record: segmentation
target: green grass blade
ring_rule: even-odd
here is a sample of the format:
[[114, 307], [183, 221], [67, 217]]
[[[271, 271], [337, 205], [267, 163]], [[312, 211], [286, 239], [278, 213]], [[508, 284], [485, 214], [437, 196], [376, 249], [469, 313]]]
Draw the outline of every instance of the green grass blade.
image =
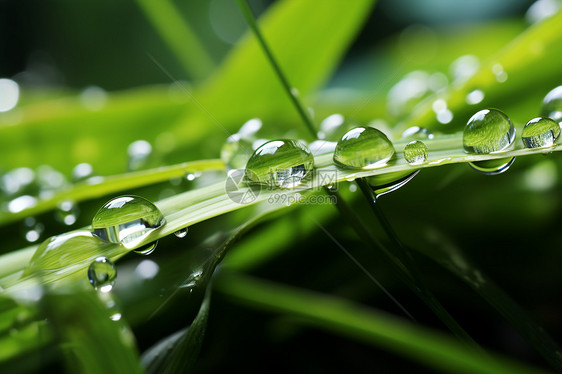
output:
[[188, 328], [176, 333], [155, 345], [145, 352], [142, 357], [142, 362], [148, 374], [164, 373], [167, 374], [192, 372], [196, 362], [203, 340], [206, 328], [209, 310], [211, 294], [209, 286], [198, 313], [192, 324]]
[[511, 373], [539, 373], [543, 371], [490, 354], [482, 355], [438, 333], [355, 304], [349, 301], [252, 278], [234, 273], [222, 272], [214, 284], [216, 289], [245, 303], [279, 313], [287, 313], [298, 317], [314, 326], [386, 349], [419, 362], [438, 370], [457, 373]]
[[138, 4], [154, 27], [159, 34], [181, 63], [188, 76], [197, 79], [202, 79], [208, 77], [213, 71], [215, 67], [213, 60], [185, 18], [182, 18], [179, 11], [170, 0], [163, 0], [156, 2], [148, 0], [137, 0]]
[[59, 339], [67, 360], [68, 367], [71, 372], [90, 373], [142, 373], [139, 357], [134, 346], [132, 335], [122, 320], [116, 321], [111, 320], [109, 312], [98, 298], [94, 291], [85, 292], [81, 288], [79, 291], [56, 294], [48, 292], [43, 298], [42, 302], [47, 316]]
[[0, 212], [0, 225], [12, 222], [22, 218], [35, 215], [55, 208], [61, 203], [69, 200], [75, 203], [82, 201], [120, 192], [126, 190], [145, 186], [166, 181], [178, 177], [183, 177], [188, 173], [199, 171], [214, 170], [224, 170], [224, 163], [218, 159], [216, 160], [205, 160], [189, 162], [146, 170], [105, 177], [94, 177], [82, 182], [77, 183], [59, 191], [52, 196], [46, 199], [40, 199], [36, 205], [15, 213], [4, 212]]

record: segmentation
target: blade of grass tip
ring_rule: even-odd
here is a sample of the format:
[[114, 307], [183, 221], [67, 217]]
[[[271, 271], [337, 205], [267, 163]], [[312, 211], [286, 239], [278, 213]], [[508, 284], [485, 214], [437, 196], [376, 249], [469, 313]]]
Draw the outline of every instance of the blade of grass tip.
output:
[[[309, 114], [305, 109], [292, 86], [291, 86], [287, 77], [283, 72], [264, 38], [258, 26], [254, 15], [247, 1], [248, 0], [237, 0], [237, 3], [243, 15], [259, 42], [262, 49], [271, 65], [274, 69], [285, 90], [304, 122], [313, 137], [317, 138], [315, 127]], [[409, 261], [408, 256], [401, 256], [406, 258], [405, 262], [403, 258], [403, 263], [409, 267], [414, 266], [413, 273], [413, 280], [422, 291], [423, 299], [453, 333], [468, 344], [474, 347], [478, 347], [474, 341], [450, 315], [427, 288], [423, 283], [415, 270], [415, 261]], [[394, 233], [393, 229], [377, 207], [375, 213], [380, 222], [383, 228], [391, 239], [398, 239]], [[336, 202], [343, 201], [342, 197], [335, 191], [330, 192], [328, 188], [324, 188], [328, 193], [336, 196]], [[405, 252], [399, 240], [396, 242], [400, 251]], [[374, 205], [374, 200], [368, 199], [371, 205]]]
[[170, 0], [161, 0], [157, 2], [150, 0], [137, 0], [138, 4], [156, 30], [181, 63], [183, 68], [189, 76], [197, 79], [202, 79], [208, 76], [214, 71], [215, 63], [185, 19], [182, 19], [179, 11]]
[[447, 336], [390, 315], [373, 310], [346, 300], [267, 281], [224, 270], [215, 278], [215, 289], [248, 305], [259, 307], [279, 313], [285, 313], [302, 318], [303, 321], [329, 331], [388, 350], [438, 370], [457, 373], [487, 373], [491, 374], [506, 373], [544, 373], [541, 369], [512, 361], [494, 354], [481, 355]]
[[395, 254], [403, 263], [407, 267], [420, 294], [423, 295], [422, 299], [428, 306], [457, 337], [468, 345], [472, 347], [480, 350], [480, 347], [447, 311], [428, 288], [424, 282], [412, 253], [404, 246], [380, 208], [376, 202], [376, 196], [372, 189], [364, 178], [361, 178], [356, 181], [374, 213], [393, 244]]
[[270, 63], [293, 104], [310, 132], [315, 139], [317, 137], [315, 127], [311, 117], [307, 109], [303, 106], [298, 97], [298, 92], [289, 82], [286, 75], [282, 71], [281, 67], [273, 55], [258, 26], [254, 15], [247, 1], [248, 0], [236, 0], [239, 8], [246, 21], [257, 39], [261, 47], [269, 62]]

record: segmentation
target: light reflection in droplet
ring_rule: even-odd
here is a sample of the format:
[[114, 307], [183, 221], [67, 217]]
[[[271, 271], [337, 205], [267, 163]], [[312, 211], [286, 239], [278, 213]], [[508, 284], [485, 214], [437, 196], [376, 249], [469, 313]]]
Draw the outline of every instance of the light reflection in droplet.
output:
[[6, 112], [12, 109], [17, 105], [19, 98], [20, 91], [19, 86], [16, 82], [10, 79], [5, 79], [0, 79], [0, 112]]

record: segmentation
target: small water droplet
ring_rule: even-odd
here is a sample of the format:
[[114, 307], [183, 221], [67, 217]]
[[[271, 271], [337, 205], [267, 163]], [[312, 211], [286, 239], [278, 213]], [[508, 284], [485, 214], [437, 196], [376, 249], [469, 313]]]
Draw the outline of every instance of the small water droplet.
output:
[[175, 236], [179, 238], [185, 238], [188, 232], [188, 228], [182, 228], [174, 233]]
[[404, 150], [404, 156], [406, 160], [409, 164], [416, 165], [423, 164], [427, 160], [428, 154], [428, 149], [424, 142], [417, 140], [413, 141], [409, 142], [406, 146]]
[[407, 171], [397, 172], [372, 176], [367, 178], [367, 181], [373, 190], [376, 196], [379, 197], [394, 191], [404, 186], [414, 178], [418, 174], [420, 170], [417, 170], [413, 172]]
[[156, 249], [158, 242], [159, 241], [154, 241], [154, 242], [144, 245], [135, 249], [134, 250], [135, 253], [147, 256], [154, 252], [155, 248]]
[[552, 146], [560, 134], [560, 125], [552, 119], [545, 117], [536, 117], [538, 118], [531, 119], [523, 128], [521, 136], [523, 144], [528, 148], [535, 148], [548, 147]]
[[90, 283], [95, 289], [105, 293], [111, 291], [115, 282], [116, 277], [117, 273], [116, 269], [112, 261], [105, 257], [101, 256], [95, 259], [91, 264], [88, 269], [88, 278]]
[[377, 129], [370, 127], [358, 127], [347, 132], [338, 142], [334, 153], [333, 160], [337, 165], [345, 168], [360, 169], [374, 169], [385, 165], [393, 156], [395, 151], [392, 144], [385, 134]]
[[429, 130], [425, 128], [417, 126], [412, 126], [404, 131], [401, 136], [406, 139], [417, 140], [421, 140], [432, 139], [434, 138], [434, 134]]
[[505, 158], [473, 162], [470, 162], [469, 165], [475, 170], [485, 175], [497, 175], [502, 173], [508, 170], [515, 160], [515, 157], [509, 157]]
[[478, 112], [471, 117], [464, 129], [463, 134], [463, 144], [464, 150], [470, 153], [474, 153], [481, 154], [504, 151], [512, 144], [515, 138], [515, 130], [511, 121], [504, 113], [496, 109], [486, 109]]
[[128, 170], [138, 170], [144, 167], [147, 163], [149, 157], [152, 152], [152, 146], [148, 141], [144, 140], [138, 140], [133, 142], [129, 145], [127, 150], [129, 158], [128, 165]]
[[301, 184], [303, 180], [306, 176], [310, 175], [314, 167], [314, 157], [306, 145], [300, 141], [285, 139], [267, 141], [255, 151], [247, 162], [245, 173], [245, 177], [251, 183], [267, 185], [271, 187], [293, 188]]
[[562, 123], [562, 86], [558, 86], [549, 92], [545, 97], [543, 101], [542, 106], [541, 115], [550, 118], [558, 123]]
[[466, 99], [466, 103], [470, 105], [474, 105], [478, 104], [483, 101], [483, 100], [485, 96], [483, 91], [478, 89], [475, 89], [467, 94]]
[[165, 220], [161, 212], [153, 203], [139, 196], [122, 196], [111, 200], [102, 206], [95, 215], [92, 222], [93, 234], [111, 243], [120, 243], [127, 248], [133, 248], [145, 239], [151, 232], [165, 224]]

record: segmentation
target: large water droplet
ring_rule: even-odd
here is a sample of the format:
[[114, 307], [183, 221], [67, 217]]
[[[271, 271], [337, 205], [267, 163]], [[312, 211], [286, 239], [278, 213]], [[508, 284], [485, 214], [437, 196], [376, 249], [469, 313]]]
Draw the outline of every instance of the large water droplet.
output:
[[300, 185], [305, 177], [311, 173], [314, 167], [314, 159], [311, 152], [303, 142], [294, 140], [282, 139], [269, 141], [260, 146], [251, 156], [246, 166], [245, 177], [251, 183], [262, 184], [286, 188], [292, 188]]
[[404, 150], [404, 156], [406, 160], [409, 164], [416, 165], [423, 164], [427, 160], [428, 154], [428, 149], [424, 142], [417, 140], [408, 143]]
[[562, 86], [558, 86], [549, 92], [545, 97], [543, 101], [541, 113], [542, 116], [548, 117], [559, 123], [562, 123]]
[[485, 175], [497, 175], [502, 173], [508, 170], [515, 160], [515, 157], [509, 157], [505, 158], [473, 162], [470, 162], [469, 165], [475, 170]]
[[434, 134], [429, 130], [425, 128], [417, 126], [412, 126], [405, 130], [402, 134], [402, 138], [413, 140], [421, 140], [432, 139], [434, 138]]
[[334, 162], [341, 167], [357, 169], [374, 169], [385, 165], [392, 157], [395, 151], [393, 145], [383, 132], [371, 127], [359, 127], [349, 131], [338, 141], [333, 158]]
[[[40, 244], [31, 259], [30, 264], [26, 273], [37, 271], [48, 272], [55, 272], [60, 275], [69, 274], [82, 269], [88, 265], [91, 260], [114, 244], [106, 242], [93, 235], [90, 231], [84, 230], [78, 230], [51, 237]], [[86, 264], [76, 260], [80, 258], [88, 259]], [[79, 256], [74, 254], [79, 253]]]
[[153, 203], [139, 196], [122, 196], [111, 200], [101, 207], [93, 218], [92, 225], [93, 233], [97, 236], [107, 241], [114, 243], [120, 243], [127, 248], [134, 248], [150, 234], [151, 232], [160, 227], [166, 222], [160, 210]]
[[545, 117], [536, 117], [538, 118], [531, 119], [523, 128], [521, 136], [523, 144], [528, 148], [533, 148], [548, 147], [552, 146], [560, 134], [560, 125], [552, 119]]
[[175, 236], [179, 238], [185, 238], [188, 232], [188, 228], [182, 228], [174, 233]]
[[500, 152], [506, 149], [513, 143], [515, 136], [515, 130], [509, 118], [501, 111], [494, 109], [486, 109], [478, 112], [471, 117], [464, 129], [463, 136], [463, 146], [466, 152], [481, 154], [496, 152]]
[[111, 260], [107, 258], [102, 256], [97, 258], [93, 261], [89, 267], [87, 272], [89, 281], [96, 291], [97, 290], [103, 292], [109, 292], [113, 287], [117, 274], [115, 267]]

